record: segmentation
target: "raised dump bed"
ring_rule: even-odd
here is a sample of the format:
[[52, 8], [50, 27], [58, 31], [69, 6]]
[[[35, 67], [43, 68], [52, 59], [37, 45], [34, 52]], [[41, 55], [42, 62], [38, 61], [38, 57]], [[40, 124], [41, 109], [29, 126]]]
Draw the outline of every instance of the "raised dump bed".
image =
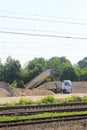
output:
[[37, 87], [38, 86], [49, 77], [51, 76], [51, 69], [47, 69], [47, 70], [43, 72], [36, 77], [27, 84], [26, 89], [32, 89]]

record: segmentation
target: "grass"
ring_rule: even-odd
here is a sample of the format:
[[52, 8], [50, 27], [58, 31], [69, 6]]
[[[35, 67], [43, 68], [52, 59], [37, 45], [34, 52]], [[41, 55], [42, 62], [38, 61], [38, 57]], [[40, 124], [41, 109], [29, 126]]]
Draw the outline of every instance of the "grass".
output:
[[87, 111], [82, 111], [80, 112], [55, 112], [47, 113], [47, 112], [40, 114], [33, 115], [19, 116], [0, 116], [0, 121], [11, 120], [16, 120], [25, 119], [29, 119], [30, 120], [32, 118], [39, 118], [48, 117], [52, 116], [50, 117], [56, 116], [54, 117], [59, 116], [65, 116], [70, 115], [83, 114], [87, 114]]
[[47, 95], [49, 96], [44, 96], [46, 97], [42, 98], [35, 103], [37, 104], [51, 104], [56, 103], [56, 99], [51, 95]]
[[46, 96], [35, 102], [34, 102], [30, 99], [26, 99], [22, 98], [18, 101], [20, 102], [13, 102], [9, 104], [3, 104], [5, 105], [0, 104], [0, 107], [4, 106], [8, 107], [6, 106], [16, 106], [21, 105], [19, 106], [24, 105], [36, 105], [40, 104], [38, 105], [43, 104], [62, 104], [72, 102], [87, 102], [87, 96], [80, 97], [80, 96], [73, 95], [69, 97], [59, 100], [58, 98], [58, 100], [53, 97], [55, 96], [51, 95], [47, 95], [49, 96]]
[[79, 97], [81, 96], [72, 95], [72, 96], [59, 100], [61, 99], [57, 100], [51, 95], [50, 95], [48, 96], [47, 96], [43, 98], [42, 98], [35, 103], [38, 104], [61, 104], [73, 102], [87, 102], [87, 96]]

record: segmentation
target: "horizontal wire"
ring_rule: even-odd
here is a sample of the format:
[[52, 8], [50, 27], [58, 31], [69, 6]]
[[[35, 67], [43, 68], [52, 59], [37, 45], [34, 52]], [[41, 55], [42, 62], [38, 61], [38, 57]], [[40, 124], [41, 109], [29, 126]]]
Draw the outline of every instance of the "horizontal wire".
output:
[[76, 39], [87, 40], [87, 37], [76, 37], [66, 36], [52, 35], [39, 34], [25, 33], [19, 32], [5, 31], [0, 31], [0, 33], [14, 34], [25, 35], [37, 36], [46, 37], [52, 37], [59, 38], [72, 39]]
[[17, 30], [25, 31], [29, 31], [36, 32], [40, 32], [53, 33], [58, 33], [69, 34], [82, 35], [87, 35], [87, 34], [83, 33], [85, 34], [81, 33], [76, 33], [72, 32], [74, 33], [70, 32], [62, 32], [54, 31], [50, 30], [52, 31], [48, 30], [42, 30], [32, 29], [20, 28], [13, 28], [9, 27], [11, 28], [7, 27], [0, 27], [0, 29], [4, 29], [7, 30], [5, 29], [12, 30], [16, 31], [14, 30], [19, 31]]
[[57, 20], [50, 20], [37, 18], [32, 18], [24, 17], [12, 16], [0, 15], [1, 18], [10, 18], [14, 19], [27, 20], [39, 21], [43, 22], [47, 22], [58, 23], [56, 22], [60, 23], [71, 24], [84, 25], [85, 25], [86, 27], [87, 23], [75, 22], [70, 22]]
[[22, 12], [10, 11], [4, 10], [0, 10], [0, 12], [4, 13], [17, 14], [26, 15], [33, 16], [37, 17], [35, 16], [44, 17], [54, 18], [63, 19], [68, 19], [82, 21], [83, 20], [87, 20], [87, 19], [82, 19], [81, 17], [81, 19], [69, 17], [60, 17], [56, 16], [46, 15], [35, 14], [31, 14]]

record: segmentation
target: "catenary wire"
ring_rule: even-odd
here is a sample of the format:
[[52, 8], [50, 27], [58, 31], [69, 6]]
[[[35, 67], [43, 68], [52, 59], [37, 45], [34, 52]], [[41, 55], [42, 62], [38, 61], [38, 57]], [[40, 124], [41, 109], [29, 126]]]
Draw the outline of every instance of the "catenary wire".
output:
[[87, 40], [87, 37], [76, 37], [66, 36], [52, 35], [39, 34], [29, 33], [16, 32], [10, 31], [0, 31], [0, 33], [12, 34], [16, 34], [17, 36], [17, 34], [22, 35], [26, 35], [37, 36], [44, 37], [48, 37], [61, 38], [70, 39], [74, 39]]
[[16, 31], [20, 31], [18, 30], [23, 31], [35, 32], [39, 32], [52, 33], [57, 33], [64, 34], [68, 34], [81, 35], [87, 35], [87, 34], [83, 33], [85, 34], [81, 33], [77, 33], [71, 32], [64, 32], [60, 31], [62, 32], [57, 31], [47, 30], [33, 29], [22, 28], [18, 28], [4, 27], [0, 27], [1, 30], [10, 30], [14, 31], [12, 30]]
[[87, 23], [75, 22], [71, 22], [58, 20], [51, 20], [38, 18], [33, 18], [25, 17], [11, 16], [4, 15], [0, 15], [1, 18], [8, 18], [15, 19], [26, 20], [30, 20], [37, 21], [46, 22], [59, 23], [68, 24], [72, 24], [83, 25], [87, 26]]
[[67, 17], [61, 17], [48, 15], [44, 15], [36, 14], [32, 14], [21, 12], [12, 11], [4, 10], [0, 10], [1, 13], [5, 13], [16, 14], [26, 15], [30, 16], [34, 16], [37, 17], [35, 16], [44, 17], [53, 18], [64, 19], [68, 19], [82, 21], [83, 20], [87, 20], [87, 19], [85, 19], [79, 18], [81, 19], [77, 18]]

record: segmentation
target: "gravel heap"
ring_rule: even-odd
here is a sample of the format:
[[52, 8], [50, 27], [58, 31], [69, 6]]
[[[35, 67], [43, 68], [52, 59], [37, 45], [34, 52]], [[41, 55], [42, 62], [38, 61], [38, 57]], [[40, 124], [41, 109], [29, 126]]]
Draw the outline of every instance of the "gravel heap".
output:
[[55, 94], [51, 91], [47, 90], [41, 90], [35, 89], [31, 90], [18, 88], [17, 89], [13, 89], [13, 91], [12, 91], [14, 96], [28, 96], [41, 95], [52, 95]]
[[19, 96], [25, 96], [38, 95], [53, 95], [54, 93], [52, 91], [48, 90], [38, 90], [37, 88], [32, 90], [28, 89], [16, 88], [12, 88], [8, 83], [0, 82], [0, 97], [6, 97]]
[[42, 90], [46, 89], [44, 90], [49, 90], [56, 89], [56, 87], [61, 88], [61, 81], [57, 81], [53, 82], [48, 82], [44, 83], [37, 88], [41, 90], [44, 89]]

